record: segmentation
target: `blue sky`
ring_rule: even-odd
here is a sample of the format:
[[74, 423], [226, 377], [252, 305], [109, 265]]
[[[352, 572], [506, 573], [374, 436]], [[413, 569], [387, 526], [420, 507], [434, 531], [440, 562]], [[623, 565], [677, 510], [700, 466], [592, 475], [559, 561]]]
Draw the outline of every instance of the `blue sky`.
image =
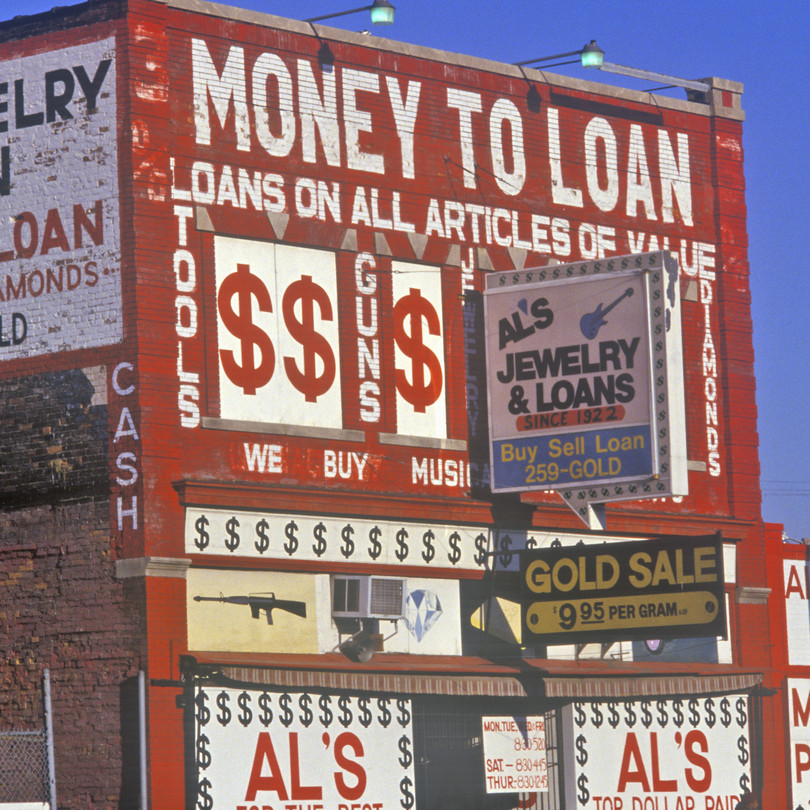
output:
[[[372, 32], [392, 39], [507, 62], [512, 62], [577, 49], [594, 38], [605, 51], [607, 61], [686, 78], [714, 76], [743, 82], [745, 171], [746, 179], [764, 520], [783, 523], [791, 538], [810, 537], [810, 374], [802, 358], [810, 346], [807, 334], [810, 300], [810, 258], [800, 244], [810, 217], [810, 162], [807, 158], [810, 91], [810, 60], [800, 2], [780, 0], [743, 6], [738, 1], [650, 0], [573, 0], [564, 4], [546, 4], [531, 0], [512, 0], [502, 3], [473, 0], [394, 0], [397, 10], [395, 25]], [[240, 0], [232, 5], [299, 19], [353, 7], [357, 3], [334, 0]], [[57, 4], [50, 0], [6, 0], [0, 18], [43, 12]], [[329, 23], [354, 31], [371, 27], [366, 13], [359, 13]], [[601, 74], [600, 80], [645, 90], [650, 84]], [[568, 75], [585, 76], [577, 66], [556, 69]]]

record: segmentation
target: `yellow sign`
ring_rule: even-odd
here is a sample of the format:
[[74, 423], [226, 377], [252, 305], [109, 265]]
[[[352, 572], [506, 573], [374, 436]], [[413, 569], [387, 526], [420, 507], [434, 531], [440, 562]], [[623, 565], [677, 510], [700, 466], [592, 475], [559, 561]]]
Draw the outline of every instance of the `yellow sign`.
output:
[[640, 596], [610, 597], [603, 599], [581, 599], [565, 601], [535, 602], [527, 609], [526, 620], [529, 629], [536, 633], [543, 633], [564, 631], [579, 632], [602, 629], [616, 631], [632, 628], [670, 627], [686, 623], [700, 625], [714, 622], [718, 615], [718, 602], [715, 596], [707, 591], [696, 591], [691, 593], [673, 594], [662, 596]]
[[[718, 581], [719, 564], [717, 550], [712, 544], [692, 547], [690, 550], [661, 548], [652, 553], [648, 551], [639, 551], [630, 555], [627, 565], [626, 579], [631, 588], [640, 589], [663, 585], [678, 586], [699, 583], [714, 583]], [[599, 553], [589, 558], [576, 552], [567, 556], [563, 556], [551, 563], [543, 559], [534, 560], [528, 566], [526, 576], [527, 587], [534, 593], [570, 592], [576, 589], [583, 591], [608, 591], [614, 588], [619, 581], [626, 555], [617, 556], [608, 552]]]
[[671, 537], [661, 541], [641, 541], [540, 549], [522, 552], [521, 569], [523, 585], [523, 641], [552, 644], [626, 639], [724, 636], [726, 631], [722, 540], [719, 535], [708, 537]]

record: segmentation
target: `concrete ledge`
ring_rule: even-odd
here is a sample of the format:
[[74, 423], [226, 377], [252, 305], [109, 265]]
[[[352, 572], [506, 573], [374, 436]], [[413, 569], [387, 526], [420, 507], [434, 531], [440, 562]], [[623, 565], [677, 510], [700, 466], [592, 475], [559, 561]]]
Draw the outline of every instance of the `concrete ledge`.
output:
[[227, 431], [261, 433], [282, 436], [296, 436], [306, 438], [316, 438], [334, 441], [361, 442], [365, 441], [365, 431], [345, 429], [305, 426], [224, 419], [213, 417], [202, 417], [201, 424], [203, 428]]
[[763, 605], [767, 604], [768, 598], [771, 592], [771, 588], [763, 587], [739, 586], [736, 590], [735, 600], [737, 604], [754, 604]]
[[458, 439], [446, 439], [405, 435], [390, 433], [379, 433], [379, 440], [380, 444], [400, 446], [424, 449], [435, 449], [455, 451], [467, 451], [467, 441]]
[[164, 577], [185, 579], [187, 570], [191, 564], [189, 559], [173, 558], [148, 557], [144, 558], [130, 558], [116, 561], [116, 578], [123, 579], [142, 577]]

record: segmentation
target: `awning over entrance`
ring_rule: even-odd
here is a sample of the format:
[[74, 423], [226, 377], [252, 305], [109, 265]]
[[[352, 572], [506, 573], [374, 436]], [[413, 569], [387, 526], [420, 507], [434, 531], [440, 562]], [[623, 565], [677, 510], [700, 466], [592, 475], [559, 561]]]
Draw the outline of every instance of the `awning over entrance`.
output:
[[762, 682], [763, 676], [758, 674], [736, 674], [692, 676], [599, 677], [543, 677], [546, 698], [568, 698], [578, 700], [607, 700], [670, 696], [705, 696], [738, 693], [751, 691]]
[[[691, 697], [750, 692], [762, 683], [763, 673], [741, 671], [730, 667], [708, 667], [704, 665], [677, 665], [679, 671], [652, 671], [646, 666], [627, 664], [618, 671], [615, 665], [599, 667], [599, 662], [585, 662], [581, 668], [574, 661], [533, 660], [508, 666], [477, 659], [439, 659], [426, 656], [424, 662], [386, 656], [387, 661], [376, 666], [334, 667], [335, 660], [323, 660], [320, 667], [306, 666], [279, 666], [277, 660], [262, 662], [255, 655], [240, 661], [237, 656], [212, 654], [186, 659], [184, 669], [242, 685], [279, 689], [309, 689], [363, 693], [455, 696], [460, 697], [541, 698], [585, 701], [687, 696]], [[413, 672], [416, 665], [423, 671]]]
[[307, 671], [247, 668], [241, 667], [222, 667], [222, 674], [231, 680], [266, 686], [307, 689], [312, 688], [327, 689], [331, 691], [365, 692], [459, 696], [502, 697], [519, 697], [536, 696], [537, 692], [515, 677], [468, 676], [464, 677], [418, 674], [357, 673], [348, 671]]

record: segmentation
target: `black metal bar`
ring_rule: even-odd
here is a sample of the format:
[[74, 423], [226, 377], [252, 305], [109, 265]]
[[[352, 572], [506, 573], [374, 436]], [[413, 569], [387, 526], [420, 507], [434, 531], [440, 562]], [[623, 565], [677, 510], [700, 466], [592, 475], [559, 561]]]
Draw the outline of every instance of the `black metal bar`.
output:
[[[582, 48], [574, 51], [562, 53], [545, 57], [541, 57], [513, 63], [516, 66], [523, 66], [532, 64], [543, 61], [543, 62], [582, 54]], [[565, 65], [570, 63], [561, 63]]]
[[304, 19], [304, 22], [312, 23], [318, 21], [340, 17], [364, 11], [370, 10], [371, 6], [369, 5], [345, 11], [332, 13]]

